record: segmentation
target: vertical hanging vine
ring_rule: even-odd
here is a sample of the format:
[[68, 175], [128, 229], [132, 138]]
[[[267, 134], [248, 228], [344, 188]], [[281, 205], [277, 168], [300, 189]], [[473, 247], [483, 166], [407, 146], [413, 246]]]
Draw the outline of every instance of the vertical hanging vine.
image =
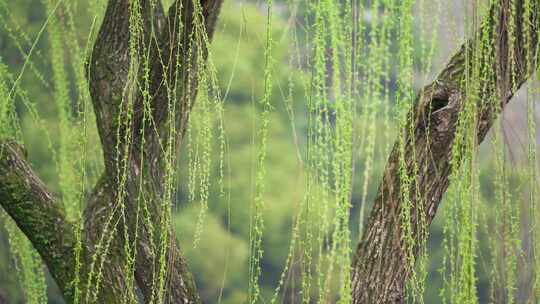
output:
[[[382, 298], [411, 303], [425, 303], [428, 274], [428, 230], [441, 198], [449, 184], [445, 198], [441, 303], [478, 304], [482, 299], [477, 283], [485, 275], [478, 263], [484, 251], [480, 221], [485, 217], [490, 253], [490, 301], [519, 304], [520, 298], [523, 256], [531, 251], [530, 264], [534, 264], [531, 297], [540, 298], [540, 218], [538, 205], [538, 168], [535, 94], [530, 87], [527, 96], [527, 170], [512, 170], [502, 119], [491, 135], [493, 200], [483, 205], [480, 143], [479, 129], [490, 125], [509, 99], [532, 72], [537, 58], [538, 34], [529, 23], [538, 18], [537, 5], [534, 0], [464, 1], [466, 42], [446, 71], [451, 87], [443, 87], [439, 78], [415, 95], [415, 89], [430, 80], [438, 42], [442, 1], [412, 0], [325, 0], [303, 1], [289, 0], [292, 27], [289, 63], [303, 79], [304, 100], [296, 101], [294, 75], [287, 75], [288, 86], [284, 104], [294, 129], [295, 116], [305, 120], [305, 142], [296, 145], [305, 180], [303, 197], [292, 219], [291, 237], [284, 267], [270, 302], [275, 303], [290, 292], [292, 301], [306, 303], [356, 303], [365, 287], [354, 284], [390, 266], [379, 264], [400, 261], [398, 279], [379, 291]], [[176, 23], [167, 25], [171, 41], [161, 41], [156, 14], [169, 22], [175, 19], [161, 11], [161, 0], [126, 1], [125, 61], [121, 89], [112, 94], [118, 104], [111, 112], [110, 159], [103, 177], [99, 178], [104, 162], [92, 146], [90, 125], [97, 118], [88, 106], [91, 100], [85, 67], [96, 24], [100, 22], [107, 1], [90, 1], [85, 8], [95, 16], [85, 50], [81, 45], [76, 21], [81, 2], [42, 0], [48, 17], [33, 42], [13, 17], [5, 0], [0, 0], [0, 20], [3, 30], [23, 58], [21, 73], [14, 78], [0, 56], [0, 138], [22, 142], [21, 113], [28, 115], [36, 126], [49, 129], [20, 83], [27, 68], [40, 85], [52, 91], [58, 136], [52, 138], [44, 131], [56, 167], [60, 197], [72, 226], [74, 271], [68, 288], [73, 303], [97, 303], [105, 289], [111, 258], [118, 266], [119, 303], [137, 303], [141, 299], [150, 303], [166, 303], [173, 297], [170, 265], [180, 263], [177, 285], [185, 284], [185, 261], [178, 256], [172, 223], [178, 196], [178, 147], [186, 131], [187, 159], [187, 201], [199, 203], [200, 210], [194, 228], [193, 247], [200, 245], [215, 192], [220, 200], [225, 197], [225, 113], [217, 69], [212, 60], [207, 9], [213, 2], [191, 0], [178, 2]], [[255, 187], [250, 209], [247, 301], [252, 304], [266, 302], [263, 281], [266, 200], [267, 158], [271, 140], [275, 70], [274, 19], [282, 17], [271, 0], [266, 3], [263, 91], [256, 136]], [[10, 218], [3, 216], [17, 273], [29, 303], [47, 302], [42, 259]], [[111, 189], [95, 243], [86, 244], [83, 209], [88, 197], [88, 185], [97, 183]], [[435, 147], [429, 132], [443, 133], [430, 120], [453, 106], [454, 98], [460, 106], [447, 129], [453, 132], [441, 164], [422, 163]], [[390, 214], [391, 220], [377, 218], [364, 227], [376, 170], [389, 152], [390, 186], [384, 178], [374, 210]], [[352, 260], [352, 240], [357, 234], [381, 246], [370, 252], [368, 242], [359, 246], [358, 255], [365, 254], [375, 266], [357, 279]], [[444, 169], [437, 194], [423, 179], [439, 175], [438, 165]], [[34, 50], [43, 31], [47, 30], [49, 51]], [[387, 141], [394, 129], [399, 130], [393, 153]], [[399, 257], [395, 260], [383, 258], [387, 244]], [[141, 147], [155, 139], [156, 156]], [[531, 214], [520, 209], [525, 190]], [[50, 74], [42, 72], [39, 60], [50, 61]], [[156, 113], [156, 106], [167, 108], [160, 118]], [[493, 215], [478, 207], [490, 204]], [[521, 224], [530, 217], [530, 232]], [[526, 248], [526, 236], [533, 241], [532, 249]], [[172, 43], [169, 55], [160, 48]], [[303, 105], [303, 113], [295, 113], [297, 103]], [[445, 91], [440, 101], [436, 88]], [[213, 189], [216, 174], [219, 191]], [[184, 37], [173, 41], [174, 34]], [[165, 103], [155, 105], [160, 97]]]
[[265, 193], [264, 181], [266, 174], [265, 164], [266, 158], [270, 120], [270, 115], [272, 108], [270, 100], [272, 87], [272, 66], [273, 62], [272, 53], [273, 46], [272, 27], [272, 0], [268, 0], [267, 4], [266, 41], [264, 59], [264, 94], [261, 101], [262, 110], [260, 120], [260, 125], [258, 134], [259, 142], [257, 149], [257, 153], [254, 200], [251, 208], [250, 231], [250, 235], [249, 239], [250, 245], [249, 276], [248, 301], [253, 304], [259, 301], [260, 291], [259, 281], [262, 269], [260, 263], [263, 256], [263, 232], [264, 226], [263, 213], [265, 205], [264, 202], [264, 191]]

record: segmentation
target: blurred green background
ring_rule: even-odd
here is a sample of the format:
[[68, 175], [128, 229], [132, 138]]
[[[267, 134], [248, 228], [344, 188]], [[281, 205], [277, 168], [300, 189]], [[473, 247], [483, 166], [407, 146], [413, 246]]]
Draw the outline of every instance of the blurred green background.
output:
[[[212, 60], [216, 67], [219, 86], [225, 97], [225, 113], [224, 120], [227, 143], [224, 159], [225, 163], [224, 196], [218, 195], [220, 186], [219, 182], [211, 182], [209, 209], [198, 245], [193, 247], [200, 207], [199, 202], [188, 202], [188, 166], [187, 153], [181, 153], [178, 192], [174, 208], [174, 227], [205, 303], [244, 303], [247, 297], [250, 206], [253, 198], [256, 151], [255, 139], [260, 110], [259, 101], [263, 94], [264, 60], [266, 21], [265, 4], [260, 2], [226, 0], [212, 44]], [[271, 295], [280, 277], [288, 252], [294, 215], [304, 195], [305, 178], [301, 161], [305, 146], [307, 127], [303, 86], [303, 71], [289, 62], [291, 52], [297, 52], [290, 38], [302, 24], [296, 20], [291, 21], [287, 3], [276, 1], [274, 8], [276, 13], [273, 28], [276, 43], [274, 52], [272, 104], [274, 108], [271, 118], [267, 163], [265, 225], [262, 285], [264, 295]], [[48, 37], [44, 34], [38, 42], [32, 63], [23, 75], [21, 83], [28, 93], [29, 100], [35, 104], [42, 121], [38, 123], [23, 106], [18, 105], [23, 136], [33, 167], [54, 193], [59, 193], [59, 183], [52, 151], [57, 150], [57, 118], [51, 86], [51, 67], [48, 58]], [[42, 1], [36, 0], [20, 0], [7, 2], [0, 0], [0, 56], [12, 74], [18, 75], [27, 52], [47, 17]], [[494, 166], [488, 139], [481, 149], [481, 208], [483, 216], [480, 231], [481, 247], [478, 256], [478, 293], [482, 303], [488, 302], [491, 266], [486, 235], [492, 224], [495, 211], [492, 207]], [[444, 209], [432, 225], [428, 251], [430, 256], [425, 303], [439, 303], [438, 296], [442, 283], [439, 272], [444, 251], [441, 245]], [[11, 303], [25, 303], [18, 280], [17, 270], [10, 256], [6, 232], [0, 227], [0, 297]], [[503, 122], [503, 129], [512, 130], [506, 142], [515, 148], [509, 152], [510, 168], [524, 163], [523, 148], [526, 129], [522, 126], [526, 116], [522, 104], [507, 111], [508, 119]], [[373, 199], [386, 161], [386, 147], [394, 141], [394, 130], [387, 130], [382, 122], [376, 122], [376, 151], [367, 194], [368, 202]], [[351, 215], [352, 244], [356, 244], [358, 237], [358, 226], [365, 155], [357, 154]], [[80, 42], [83, 46], [93, 26], [94, 17], [90, 12], [104, 5], [103, 1], [76, 1], [75, 12]], [[449, 38], [443, 29], [432, 69], [437, 71], [457, 45], [457, 40]], [[95, 128], [88, 131], [93, 143], [89, 148], [99, 164], [100, 153]], [[49, 303], [63, 303], [54, 283], [49, 279]], [[219, 161], [218, 157], [211, 161], [212, 181], [219, 180]], [[524, 193], [518, 186], [511, 189], [516, 200], [525, 206]], [[294, 302], [295, 288], [288, 288], [284, 303]], [[511, 170], [509, 176], [513, 185], [519, 184], [519, 172]], [[291, 83], [295, 89], [291, 104], [286, 97]], [[528, 248], [528, 235], [523, 233], [524, 253]], [[521, 279], [526, 286], [528, 272], [523, 271]], [[456, 13], [455, 19], [459, 20], [460, 8], [452, 7]], [[219, 143], [215, 142], [213, 152], [219, 153]], [[528, 214], [521, 214], [523, 222], [527, 222]], [[527, 268], [525, 257], [520, 267]]]

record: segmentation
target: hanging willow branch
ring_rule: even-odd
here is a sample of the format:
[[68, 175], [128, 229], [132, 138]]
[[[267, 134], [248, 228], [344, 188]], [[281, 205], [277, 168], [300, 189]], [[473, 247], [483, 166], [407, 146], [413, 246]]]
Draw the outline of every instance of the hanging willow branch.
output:
[[[175, 164], [167, 161], [176, 155], [196, 93], [197, 80], [194, 76], [198, 54], [206, 58], [206, 48], [212, 36], [222, 0], [197, 1], [185, 0], [174, 2], [166, 17], [159, 0], [109, 1], [87, 70], [90, 90], [105, 161], [105, 171], [89, 197], [84, 211], [82, 244], [76, 244], [75, 237], [77, 225], [66, 220], [62, 204], [49, 193], [30, 168], [17, 145], [11, 142], [2, 143], [0, 159], [0, 199], [3, 207], [30, 240], [44, 260], [68, 302], [85, 302], [111, 303], [136, 302], [139, 290], [145, 302], [200, 303], [193, 279], [177, 245], [167, 218], [168, 207], [167, 176]], [[76, 246], [82, 246], [80, 257], [74, 255]]]
[[[460, 163], [459, 156], [454, 154], [453, 144], [458, 136], [465, 136], [458, 133], [459, 117], [467, 103], [476, 102], [476, 124], [477, 144], [482, 142], [497, 116], [519, 88], [530, 76], [536, 66], [540, 7], [540, 1], [518, 1], [502, 0], [492, 2], [489, 12], [477, 33], [461, 47], [432, 84], [428, 85], [419, 93], [414, 107], [409, 113], [407, 124], [402, 131], [405, 145], [403, 151], [398, 141], [392, 151], [370, 216], [355, 255], [352, 279], [354, 303], [405, 303], [405, 282], [411, 275], [419, 248], [425, 245], [428, 227], [435, 215], [440, 202], [449, 184], [449, 177], [453, 169], [450, 163]], [[405, 201], [412, 204], [410, 221], [412, 244], [406, 240], [402, 216]], [[525, 4], [530, 5], [530, 20], [516, 19], [508, 18], [513, 11], [516, 16], [524, 16]], [[410, 178], [408, 191], [404, 192], [402, 188], [402, 167]], [[479, 89], [472, 94], [468, 81], [479, 81], [474, 86]], [[470, 78], [474, 70], [485, 72], [479, 77]], [[404, 152], [405, 167], [400, 164], [400, 151]], [[408, 198], [403, 198], [402, 193], [411, 193]]]
[[[109, 2], [87, 69], [90, 90], [105, 161], [105, 170], [86, 202], [83, 220], [82, 240], [77, 240], [78, 224], [68, 220], [61, 202], [50, 193], [31, 169], [20, 146], [10, 141], [0, 143], [0, 203], [32, 243], [44, 260], [69, 303], [112, 303], [137, 302], [139, 298], [148, 303], [200, 303], [193, 279], [182, 256], [169, 223], [170, 176], [196, 94], [199, 80], [197, 71], [206, 58], [208, 42], [212, 37], [222, 0], [176, 0], [166, 15], [160, 0], [118, 0]], [[352, 274], [352, 302], [357, 303], [405, 303], [405, 283], [411, 274], [417, 252], [425, 244], [428, 227], [448, 186], [453, 163], [457, 163], [453, 144], [460, 135], [458, 129], [460, 115], [468, 102], [477, 102], [476, 133], [478, 144], [483, 140], [498, 114], [534, 70], [538, 40], [540, 0], [493, 0], [488, 14], [477, 33], [460, 48], [434, 82], [420, 92], [404, 126], [401, 140], [393, 148], [371, 215], [356, 253]], [[480, 93], [473, 99], [467, 80], [474, 70], [492, 70], [488, 77], [473, 78]], [[412, 228], [406, 236], [402, 224], [404, 201], [412, 206], [408, 226]], [[516, 15], [531, 18], [508, 18], [512, 11]], [[402, 179], [404, 175], [412, 177], [405, 185]], [[523, 14], [526, 6], [533, 14]], [[75, 253], [80, 246], [80, 257]]]

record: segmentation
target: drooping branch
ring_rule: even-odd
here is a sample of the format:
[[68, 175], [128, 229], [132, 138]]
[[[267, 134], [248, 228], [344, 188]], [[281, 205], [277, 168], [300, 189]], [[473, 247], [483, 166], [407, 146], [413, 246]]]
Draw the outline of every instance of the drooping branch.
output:
[[[198, 87], [198, 80], [197, 73], [205, 67], [198, 66], [198, 62], [205, 62], [208, 52], [206, 43], [211, 41], [223, 0], [205, 0], [201, 1], [185, 0], [176, 0], [169, 9], [163, 32], [161, 34], [160, 57], [154, 60], [153, 79], [153, 91], [155, 96], [152, 101], [152, 116], [159, 134], [151, 134], [147, 144], [148, 152], [158, 158], [163, 149], [163, 143], [157, 143], [156, 140], [167, 138], [167, 134], [170, 123], [174, 123], [176, 132], [175, 149], [178, 149], [183, 135], [187, 126], [190, 112], [194, 102]], [[170, 101], [172, 89], [176, 101], [173, 105]], [[169, 121], [171, 111], [174, 112], [174, 122]]]
[[[409, 201], [412, 205], [411, 223], [413, 240], [418, 244], [424, 244], [427, 236], [426, 227], [417, 224], [422, 223], [429, 226], [435, 215], [440, 202], [448, 186], [451, 172], [452, 148], [456, 135], [459, 115], [467, 102], [477, 102], [477, 118], [476, 131], [478, 144], [483, 140], [498, 114], [524, 82], [530, 77], [536, 62], [537, 33], [540, 28], [538, 17], [540, 6], [539, 1], [527, 1], [532, 6], [530, 20], [523, 20], [525, 1], [494, 0], [488, 15], [475, 36], [464, 44], [434, 81], [419, 93], [414, 107], [409, 114], [409, 123], [402, 132], [405, 144], [404, 148], [407, 174], [413, 178], [409, 186], [410, 194]], [[404, 303], [404, 287], [411, 270], [407, 254], [402, 219], [403, 201], [400, 176], [400, 143], [396, 142], [390, 156], [365, 230], [357, 249], [353, 264], [352, 283], [354, 303]], [[466, 83], [467, 74], [475, 69], [493, 71], [492, 76], [475, 78], [478, 96], [472, 98]], [[514, 24], [510, 24], [510, 14], [515, 14]], [[415, 256], [418, 250], [417, 246], [412, 251]], [[509, 38], [510, 29], [515, 40]]]
[[[196, 65], [200, 62], [205, 62], [207, 54], [205, 41], [198, 40], [203, 36], [209, 43], [214, 31], [222, 0], [208, 0], [200, 1], [184, 0], [174, 2], [169, 10], [163, 32], [161, 34], [159, 58], [153, 59], [152, 84], [151, 91], [154, 97], [151, 101], [152, 123], [156, 132], [147, 133], [143, 153], [148, 160], [144, 169], [153, 177], [149, 183], [145, 183], [142, 190], [148, 195], [147, 203], [153, 223], [158, 223], [161, 219], [164, 198], [163, 193], [166, 151], [176, 156], [188, 122], [190, 110], [196, 98], [198, 82], [197, 71], [205, 67]], [[170, 265], [166, 283], [166, 300], [172, 303], [187, 301], [194, 303], [200, 301], [195, 289], [193, 278], [177, 245], [174, 233], [171, 228], [168, 238], [170, 242], [166, 255]], [[136, 264], [136, 275], [139, 286], [146, 297], [150, 296], [154, 288], [156, 263], [157, 258], [148, 245], [144, 246], [138, 253]], [[148, 226], [142, 225], [142, 244], [149, 244]], [[173, 141], [168, 141], [172, 135]], [[173, 162], [173, 168], [177, 166]]]
[[[208, 45], [197, 43], [196, 38], [202, 33], [211, 37], [222, 1], [178, 1], [173, 4], [166, 18], [154, 21], [163, 15], [150, 6], [145, 6], [146, 1], [141, 1], [140, 9], [144, 27], [142, 38], [138, 36], [137, 52], [133, 53], [133, 20], [129, 18], [135, 13], [127, 0], [119, 1], [110, 1], [95, 45], [89, 70], [91, 93], [97, 118], [99, 133], [103, 146], [106, 170], [97, 186], [85, 212], [86, 230], [90, 238], [97, 238], [106, 222], [114, 222], [118, 237], [112, 249], [120, 247], [127, 243], [135, 244], [135, 277], [137, 285], [146, 301], [157, 300], [162, 285], [166, 303], [196, 303], [200, 301], [191, 275], [177, 245], [172, 228], [159, 226], [166, 221], [167, 195], [164, 190], [168, 157], [177, 154], [183, 127], [187, 124], [190, 107], [196, 97], [197, 79], [195, 75], [197, 58], [196, 48], [205, 50]], [[195, 20], [200, 21], [203, 27], [201, 33], [194, 34]], [[145, 208], [146, 220], [141, 219], [141, 208]], [[171, 125], [175, 126], [175, 133], [170, 135]], [[115, 250], [117, 254], [123, 255], [122, 250]], [[162, 261], [164, 253], [166, 266]], [[161, 273], [164, 266], [166, 274]]]

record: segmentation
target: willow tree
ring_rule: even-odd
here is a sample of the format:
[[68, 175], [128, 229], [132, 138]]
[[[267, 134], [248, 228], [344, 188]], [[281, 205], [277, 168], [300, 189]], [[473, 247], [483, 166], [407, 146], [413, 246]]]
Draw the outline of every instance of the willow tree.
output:
[[[24, 147], [15, 140], [2, 140], [0, 163], [0, 203], [40, 255], [69, 303], [117, 303], [142, 301], [148, 303], [200, 303], [193, 279], [174, 237], [170, 219], [175, 164], [197, 93], [206, 94], [213, 81], [203, 70], [208, 69], [206, 61], [222, 0], [175, 1], [167, 12], [157, 0], [118, 0], [109, 2], [84, 73], [88, 81], [78, 83], [82, 89], [88, 88], [96, 119], [105, 165], [104, 171], [89, 196], [82, 192], [62, 194], [62, 200], [50, 193], [28, 164]], [[405, 303], [408, 282], [415, 282], [415, 267], [419, 251], [424, 250], [428, 228], [451, 181], [460, 179], [473, 180], [475, 174], [463, 169], [471, 167], [471, 153], [483, 140], [500, 112], [536, 68], [540, 2], [535, 0], [492, 0], [482, 21], [432, 83], [413, 96], [404, 89], [398, 97], [412, 102], [402, 104], [401, 131], [392, 151], [368, 221], [350, 267], [341, 265], [346, 271], [340, 292], [342, 302], [365, 303]], [[331, 45], [339, 48], [341, 30], [347, 32], [355, 47], [361, 37], [355, 22], [341, 29], [325, 26], [339, 19], [331, 8], [342, 4], [321, 0], [315, 11], [315, 39], [324, 40], [326, 30], [332, 33]], [[256, 216], [253, 223], [250, 302], [259, 302], [259, 282], [263, 220]], [[264, 164], [271, 81], [271, 54], [272, 38], [269, 30], [267, 37], [264, 107], [258, 165]], [[332, 236], [344, 250], [336, 258], [348, 261], [348, 203], [340, 206], [339, 232]], [[349, 196], [349, 163], [334, 165], [335, 178], [340, 178], [340, 201], [345, 202]], [[403, 1], [397, 27], [410, 31], [412, 19], [407, 12], [414, 1]], [[456, 286], [466, 289], [475, 279], [469, 277], [471, 254], [461, 253], [464, 278]], [[346, 81], [355, 97], [357, 64], [354, 48], [346, 49], [350, 54], [350, 77]], [[344, 157], [351, 148], [346, 126], [338, 127], [340, 139], [334, 141]], [[314, 61], [316, 68], [314, 90], [326, 90], [323, 69], [325, 60]], [[262, 212], [264, 167], [257, 174], [255, 209]], [[69, 200], [84, 200], [85, 211], [79, 213], [68, 210]], [[10, 105], [0, 108], [1, 123], [13, 123]], [[412, 77], [412, 70], [403, 69], [398, 81], [403, 88]], [[324, 140], [333, 134], [315, 130], [321, 137], [313, 144], [325, 152]], [[338, 118], [351, 121], [345, 104], [336, 111]], [[353, 19], [358, 19], [359, 3], [353, 2], [348, 12]], [[17, 89], [15, 84], [12, 90], [0, 90], [4, 99], [9, 100]], [[404, 48], [410, 47], [412, 40], [400, 36]], [[61, 80], [54, 83], [59, 92], [64, 91]], [[315, 178], [328, 182], [329, 176], [322, 174]], [[320, 56], [326, 51], [321, 47], [314, 52]], [[323, 292], [319, 300], [328, 300], [328, 295]], [[301, 284], [310, 286], [311, 276]], [[407, 65], [407, 54], [399, 58]], [[339, 83], [329, 90], [341, 90]], [[333, 65], [341, 59], [334, 55]], [[54, 77], [61, 79], [60, 71]]]
[[[68, 302], [120, 303], [126, 301], [136, 301], [138, 291], [147, 302], [191, 303], [199, 302], [193, 279], [181, 254], [169, 224], [170, 208], [164, 208], [163, 200], [170, 196], [170, 160], [179, 147], [187, 122], [189, 110], [196, 94], [197, 80], [196, 66], [206, 54], [201, 39], [211, 39], [222, 1], [193, 2], [189, 1], [176, 1], [165, 15], [159, 1], [109, 1], [104, 18], [87, 67], [88, 82], [105, 160], [105, 171], [93, 190], [83, 214], [83, 228], [68, 220], [62, 203], [50, 193], [25, 161], [21, 146], [8, 142], [2, 144], [2, 200], [4, 208], [30, 240], [42, 257]], [[176, 94], [172, 104], [170, 94]], [[137, 62], [132, 58], [146, 58]], [[136, 242], [137, 248], [129, 247]], [[143, 212], [148, 215], [143, 221]]]

